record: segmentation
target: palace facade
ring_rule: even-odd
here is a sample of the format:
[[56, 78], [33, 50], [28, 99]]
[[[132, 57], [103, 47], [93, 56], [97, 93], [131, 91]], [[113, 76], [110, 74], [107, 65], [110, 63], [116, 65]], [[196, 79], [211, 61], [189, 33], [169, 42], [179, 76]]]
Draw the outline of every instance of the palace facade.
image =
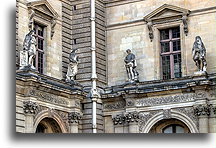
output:
[[[216, 105], [215, 91], [216, 71], [216, 50], [215, 46], [216, 36], [215, 28], [216, 24], [216, 1], [212, 0], [163, 0], [96, 0], [93, 6], [90, 0], [16, 0], [16, 7], [16, 125], [16, 132], [21, 133], [216, 133], [216, 117], [215, 113]], [[23, 61], [22, 54], [24, 39], [32, 25], [35, 32], [36, 44], [36, 56], [33, 64], [36, 70], [26, 67], [20, 69]], [[199, 71], [193, 59], [192, 49], [197, 36], [201, 37], [206, 53], [205, 57], [207, 65], [206, 71]], [[65, 82], [69, 61], [68, 57], [72, 49], [79, 49], [77, 53], [79, 57], [78, 72], [75, 78], [75, 84]], [[127, 56], [126, 49], [130, 49], [136, 58], [136, 69], [139, 74], [139, 81], [128, 81], [124, 58]], [[92, 12], [93, 7], [96, 11], [94, 18]]]

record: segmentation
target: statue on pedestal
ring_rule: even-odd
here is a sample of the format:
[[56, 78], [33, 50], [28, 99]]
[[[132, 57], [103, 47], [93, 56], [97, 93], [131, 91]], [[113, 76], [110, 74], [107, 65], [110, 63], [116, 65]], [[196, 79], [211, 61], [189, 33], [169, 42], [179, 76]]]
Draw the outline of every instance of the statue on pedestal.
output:
[[23, 45], [23, 50], [20, 51], [20, 69], [23, 69], [24, 67], [28, 67], [32, 69], [36, 69], [35, 68], [33, 64], [34, 63], [34, 59], [36, 56], [36, 48], [37, 42], [34, 34], [34, 30], [30, 30], [30, 31], [25, 37]]
[[127, 57], [126, 55], [124, 62], [125, 60], [125, 65], [128, 77], [128, 81], [132, 82], [136, 81], [140, 81], [138, 79], [139, 74], [136, 70], [137, 63], [136, 62], [135, 56], [132, 52], [131, 54], [131, 50], [129, 49], [126, 50], [127, 54]]
[[193, 59], [196, 64], [197, 68], [198, 66], [198, 71], [202, 72], [206, 72], [207, 68], [206, 55], [206, 50], [204, 45], [200, 36], [196, 36], [194, 44], [192, 49], [192, 53]]
[[78, 62], [79, 58], [76, 54], [76, 51], [79, 49], [73, 49], [69, 55], [69, 59], [68, 70], [66, 76], [66, 82], [73, 83], [74, 83], [74, 79], [76, 75], [78, 72]]

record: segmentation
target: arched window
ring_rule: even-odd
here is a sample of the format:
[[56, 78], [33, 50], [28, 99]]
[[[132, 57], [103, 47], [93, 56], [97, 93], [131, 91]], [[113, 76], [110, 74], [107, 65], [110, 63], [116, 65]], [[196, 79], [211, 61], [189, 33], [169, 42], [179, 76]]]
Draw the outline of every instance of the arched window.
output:
[[185, 133], [185, 131], [183, 127], [179, 125], [175, 124], [171, 124], [173, 125], [166, 126], [166, 127], [162, 129], [162, 133]]

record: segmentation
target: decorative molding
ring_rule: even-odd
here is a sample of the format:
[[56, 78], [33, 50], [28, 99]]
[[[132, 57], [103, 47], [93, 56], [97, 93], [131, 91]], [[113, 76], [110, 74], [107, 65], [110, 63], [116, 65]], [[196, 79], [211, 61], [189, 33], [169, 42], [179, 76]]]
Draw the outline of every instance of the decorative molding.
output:
[[129, 123], [134, 122], [138, 122], [139, 120], [139, 116], [138, 112], [129, 112], [131, 113], [127, 113], [123, 116], [125, 117], [125, 121]]
[[116, 101], [118, 102], [104, 104], [104, 109], [107, 110], [116, 110], [125, 108], [126, 104], [125, 101]]
[[194, 108], [192, 107], [189, 107], [185, 108], [179, 108], [173, 109], [171, 110], [176, 111], [184, 114], [190, 118], [195, 124], [197, 127], [198, 130], [199, 128], [199, 122], [198, 118], [194, 113]]
[[184, 26], [184, 31], [187, 37], [188, 31], [188, 16], [190, 12], [189, 10], [175, 6], [166, 4], [165, 4], [153, 11], [151, 13], [144, 17], [144, 21], [148, 24], [147, 25], [149, 32], [149, 37], [151, 41], [152, 41], [154, 37], [153, 34], [153, 29], [152, 29], [155, 24], [160, 24], [165, 23], [178, 21], [182, 21], [182, 22]]
[[81, 114], [77, 112], [72, 112], [68, 114], [68, 123], [79, 123], [79, 122], [82, 118]]
[[124, 123], [125, 123], [125, 116], [123, 115], [117, 115], [113, 118], [112, 118], [114, 125], [116, 125], [120, 124], [120, 125]]
[[149, 98], [145, 98], [137, 100], [136, 99], [135, 106], [140, 107], [142, 107], [140, 106], [145, 107], [159, 105], [165, 104], [178, 103], [189, 102], [194, 101], [195, 94], [194, 93], [191, 93], [187, 94], [178, 95], [170, 96], [161, 97]]
[[143, 112], [138, 115], [140, 116], [139, 119], [140, 119], [138, 123], [139, 128], [139, 132], [142, 133], [144, 127], [149, 119], [152, 118], [152, 117], [160, 112], [161, 112], [161, 110], [157, 110], [157, 111]]
[[171, 113], [171, 109], [165, 109], [167, 110], [163, 110], [163, 113], [164, 119], [171, 119], [172, 117]]
[[29, 96], [37, 97], [38, 100], [47, 102], [48, 103], [56, 104], [61, 105], [69, 105], [69, 102], [64, 99], [60, 98], [59, 97], [48, 93], [33, 89], [32, 88], [29, 92]]
[[123, 114], [125, 115], [121, 114], [117, 115], [115, 117], [114, 116], [112, 120], [113, 120], [114, 125], [118, 125], [119, 123], [119, 125], [123, 124], [127, 122], [127, 123], [138, 122], [140, 117], [139, 118], [139, 113], [137, 112], [130, 112], [128, 113]]
[[212, 109], [211, 105], [210, 105], [204, 104], [206, 105], [199, 105], [195, 107], [194, 108], [194, 114], [197, 116], [209, 116], [211, 112], [211, 107]]
[[38, 108], [38, 104], [34, 102], [30, 101], [24, 101], [23, 103], [23, 107], [24, 113], [29, 114], [33, 114], [33, 115], [37, 112]]

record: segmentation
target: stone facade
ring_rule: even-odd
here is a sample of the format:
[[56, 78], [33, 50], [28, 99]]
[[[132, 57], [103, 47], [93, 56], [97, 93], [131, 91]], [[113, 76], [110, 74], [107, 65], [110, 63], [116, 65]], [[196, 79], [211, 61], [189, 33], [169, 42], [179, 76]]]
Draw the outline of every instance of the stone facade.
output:
[[[216, 133], [215, 98], [216, 66], [214, 62], [216, 58], [215, 49], [216, 34], [214, 30], [216, 23], [216, 2], [211, 0], [200, 0], [196, 1], [184, 0], [167, 0], [162, 2], [158, 0], [96, 0], [96, 57], [97, 85], [100, 95], [96, 102], [96, 125], [97, 133], [164, 133], [168, 127], [174, 128], [172, 132], [176, 132], [178, 127], [185, 133]], [[16, 0], [16, 66], [19, 70], [19, 52], [23, 47], [23, 41], [29, 30], [29, 10], [35, 10], [34, 22], [44, 26], [44, 69], [43, 73], [26, 69], [16, 71], [16, 132], [25, 133], [92, 133], [94, 128], [92, 123], [93, 113], [93, 101], [88, 95], [92, 85], [92, 69], [90, 5], [90, 0]], [[163, 80], [161, 67], [160, 52], [160, 30], [176, 26], [180, 27], [182, 77]], [[195, 36], [201, 36], [207, 51], [207, 73], [198, 75], [196, 66], [192, 58], [192, 49]], [[68, 57], [71, 50], [79, 48], [79, 55], [78, 73], [75, 79], [77, 83], [72, 85], [65, 82], [66, 74], [69, 61]], [[139, 82], [126, 82], [127, 76], [124, 60], [128, 48], [136, 55], [137, 65], [137, 70], [139, 74]]]

